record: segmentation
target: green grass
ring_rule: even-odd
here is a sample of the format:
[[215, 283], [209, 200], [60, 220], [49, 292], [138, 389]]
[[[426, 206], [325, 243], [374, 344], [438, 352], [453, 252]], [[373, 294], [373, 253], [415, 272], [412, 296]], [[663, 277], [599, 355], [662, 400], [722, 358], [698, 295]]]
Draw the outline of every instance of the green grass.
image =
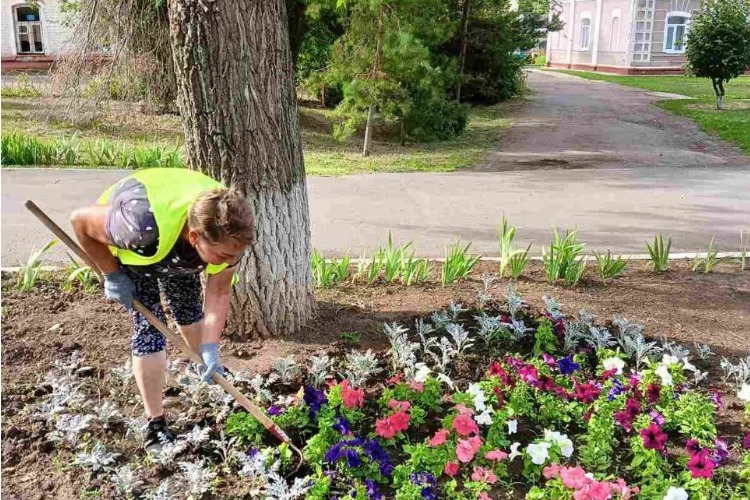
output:
[[[140, 113], [136, 105], [110, 102], [105, 113], [82, 111], [73, 122], [65, 114], [67, 103], [61, 99], [2, 98], [3, 137], [17, 132], [14, 142], [32, 142], [46, 146], [53, 151], [63, 146], [73, 147], [77, 153], [74, 160], [60, 162], [58, 166], [109, 168], [136, 168], [141, 164], [136, 161], [130, 166], [123, 160], [108, 164], [106, 151], [174, 151], [177, 143], [181, 159], [185, 156], [182, 149], [183, 136], [179, 117], [174, 115], [148, 115]], [[300, 108], [304, 155], [307, 174], [326, 176], [380, 172], [448, 172], [478, 164], [509, 123], [508, 110], [513, 102], [493, 106], [472, 108], [467, 129], [462, 136], [446, 141], [400, 145], [390, 130], [376, 129], [370, 156], [366, 158], [361, 155], [362, 133], [343, 142], [333, 139], [332, 132], [336, 117], [331, 110], [307, 107]], [[9, 161], [3, 161], [4, 165], [15, 165]], [[51, 159], [55, 156], [50, 153], [45, 156]], [[99, 151], [104, 143], [104, 152]], [[52, 160], [42, 164], [53, 164]]]
[[567, 70], [554, 70], [561, 72], [593, 80], [599, 80], [654, 91], [685, 95], [694, 98], [689, 100], [667, 100], [659, 102], [660, 106], [676, 114], [690, 118], [699, 124], [702, 129], [723, 139], [734, 143], [746, 152], [750, 154], [750, 76], [743, 76], [729, 82], [725, 87], [724, 110], [718, 111], [715, 107], [715, 95], [709, 79], [684, 76], [626, 76]]

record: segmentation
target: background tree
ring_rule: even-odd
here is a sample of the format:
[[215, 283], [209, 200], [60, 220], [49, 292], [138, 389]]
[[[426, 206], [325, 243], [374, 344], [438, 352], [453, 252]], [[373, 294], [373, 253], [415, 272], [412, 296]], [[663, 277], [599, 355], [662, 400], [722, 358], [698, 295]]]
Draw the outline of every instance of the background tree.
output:
[[715, 92], [717, 109], [723, 109], [724, 84], [750, 68], [750, 3], [746, 0], [712, 0], [704, 3], [700, 12], [693, 18], [688, 34], [686, 51], [688, 71], [696, 76], [710, 78]]
[[236, 0], [230, 4], [206, 3], [190, 0], [169, 0], [168, 6], [171, 40], [177, 84], [177, 100], [184, 129], [189, 166], [225, 183], [240, 187], [251, 201], [256, 219], [257, 240], [249, 249], [239, 267], [240, 282], [234, 287], [229, 330], [244, 337], [296, 332], [311, 316], [314, 304], [310, 260], [309, 212], [291, 53], [289, 42], [285, 0]]

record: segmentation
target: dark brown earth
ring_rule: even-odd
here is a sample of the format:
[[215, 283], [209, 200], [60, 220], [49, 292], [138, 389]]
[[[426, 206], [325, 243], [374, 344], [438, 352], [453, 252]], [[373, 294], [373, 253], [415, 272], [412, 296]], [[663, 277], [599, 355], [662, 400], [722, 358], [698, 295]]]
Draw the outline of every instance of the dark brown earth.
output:
[[[59, 289], [59, 278], [52, 277], [27, 293], [13, 291], [10, 277], [3, 274], [2, 321], [2, 462], [3, 498], [78, 498], [82, 490], [96, 488], [84, 473], [55, 461], [39, 429], [26, 427], [17, 412], [43, 394], [39, 382], [50, 369], [53, 361], [79, 349], [96, 377], [129, 358], [129, 320], [119, 307], [107, 302], [100, 293], [64, 292]], [[671, 263], [671, 270], [663, 274], [650, 273], [645, 262], [633, 262], [623, 277], [605, 282], [590, 273], [575, 289], [548, 284], [539, 265], [535, 263], [515, 285], [518, 292], [537, 310], [543, 306], [541, 296], [546, 293], [558, 299], [567, 314], [576, 314], [581, 307], [597, 316], [597, 322], [606, 323], [615, 313], [646, 326], [647, 335], [657, 337], [663, 335], [692, 347], [694, 342], [707, 343], [717, 354], [709, 364], [694, 361], [702, 370], [709, 370], [709, 380], [724, 394], [727, 407], [719, 416], [719, 433], [737, 439], [743, 412], [730, 386], [723, 384], [718, 362], [723, 355], [735, 362], [750, 352], [750, 272], [740, 272], [738, 263], [722, 263], [712, 275], [690, 273], [688, 261]], [[496, 264], [482, 262], [469, 279], [444, 288], [437, 282], [418, 286], [348, 284], [317, 292], [319, 314], [296, 338], [273, 339], [251, 343], [240, 343], [225, 339], [222, 349], [225, 364], [235, 370], [266, 371], [277, 357], [293, 353], [301, 360], [310, 353], [340, 347], [342, 332], [357, 332], [361, 338], [360, 349], [388, 347], [381, 324], [396, 321], [410, 325], [416, 318], [446, 307], [452, 299], [471, 305], [476, 303], [483, 272], [496, 272]], [[507, 281], [495, 282], [490, 291], [497, 302], [504, 302]], [[141, 408], [134, 397], [128, 415], [137, 415]]]

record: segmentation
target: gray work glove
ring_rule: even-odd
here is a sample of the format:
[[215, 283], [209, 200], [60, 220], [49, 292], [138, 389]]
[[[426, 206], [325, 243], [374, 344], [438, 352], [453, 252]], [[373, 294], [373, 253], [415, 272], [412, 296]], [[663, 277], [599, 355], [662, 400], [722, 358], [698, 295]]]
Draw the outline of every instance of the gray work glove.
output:
[[123, 268], [113, 272], [104, 274], [104, 286], [105, 296], [109, 299], [121, 303], [127, 310], [133, 310], [133, 300], [135, 296], [136, 289], [135, 285]]
[[224, 375], [224, 369], [219, 357], [218, 343], [208, 343], [200, 345], [199, 352], [204, 364], [204, 371], [201, 378], [205, 382], [209, 384], [213, 384], [213, 376], [214, 372]]

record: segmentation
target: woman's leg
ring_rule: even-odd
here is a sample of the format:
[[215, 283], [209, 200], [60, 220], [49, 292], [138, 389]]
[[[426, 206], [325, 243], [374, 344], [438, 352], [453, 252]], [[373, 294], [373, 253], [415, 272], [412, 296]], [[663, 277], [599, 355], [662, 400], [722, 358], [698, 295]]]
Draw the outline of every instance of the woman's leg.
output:
[[176, 322], [181, 333], [188, 343], [196, 352], [200, 348], [203, 320], [203, 293], [199, 274], [173, 276], [160, 280], [160, 285], [164, 291], [166, 302]]
[[[131, 314], [134, 330], [132, 341], [133, 371], [140, 392], [143, 399], [146, 418], [153, 419], [163, 416], [163, 393], [165, 382], [166, 354], [166, 340], [163, 334], [150, 324], [146, 318], [133, 310]], [[158, 282], [155, 278], [147, 278], [129, 273], [136, 286], [136, 297], [155, 315], [163, 321], [167, 321], [161, 305]]]

